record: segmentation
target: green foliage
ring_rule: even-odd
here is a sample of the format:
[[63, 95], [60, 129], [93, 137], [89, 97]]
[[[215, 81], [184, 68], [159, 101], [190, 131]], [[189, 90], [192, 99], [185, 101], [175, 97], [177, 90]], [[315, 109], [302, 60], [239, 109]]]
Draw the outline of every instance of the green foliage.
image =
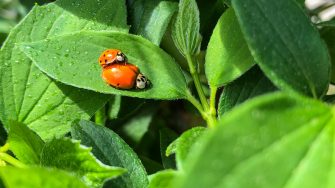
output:
[[173, 2], [158, 0], [134, 0], [130, 6], [130, 18], [134, 25], [132, 25], [131, 30], [132, 32], [142, 36], [146, 38], [156, 45], [159, 45], [173, 15], [177, 9], [177, 3]]
[[218, 107], [218, 113], [219, 117], [230, 110], [237, 105], [252, 98], [256, 96], [276, 90], [276, 88], [261, 72], [258, 67], [254, 67], [246, 73], [241, 77], [233, 82], [229, 83], [224, 89], [220, 97]]
[[207, 78], [210, 85], [213, 86], [218, 87], [228, 83], [234, 80], [240, 76], [254, 65], [254, 60], [250, 52], [241, 30], [233, 9], [230, 8], [222, 15], [217, 24], [214, 30], [207, 48], [205, 69]]
[[44, 168], [38, 167], [24, 168], [4, 167], [0, 167], [0, 176], [6, 188], [33, 188], [31, 187], [38, 188], [88, 188], [79, 179], [72, 175], [61, 170]]
[[[335, 77], [330, 63], [334, 64], [334, 19], [325, 21], [317, 16], [329, 5], [310, 10], [304, 7], [304, 0], [216, 0], [210, 2], [206, 0], [55, 0], [36, 0], [40, 5], [33, 6], [35, 1], [4, 0], [0, 2], [0, 152], [0, 187], [78, 187], [151, 188], [202, 188], [206, 187], [265, 188], [335, 187], [333, 158], [335, 115], [333, 86], [328, 87]], [[103, 68], [98, 64], [98, 58], [103, 51], [111, 48], [120, 49], [127, 57], [128, 62], [137, 66], [152, 83], [145, 89], [117, 89], [106, 84], [101, 76]]]
[[22, 124], [14, 122], [10, 122], [10, 129], [8, 139], [9, 148], [21, 162], [34, 166], [40, 166], [61, 169], [72, 173], [81, 178], [84, 183], [91, 187], [101, 187], [106, 180], [116, 177], [125, 172], [125, 170], [120, 168], [112, 167], [103, 164], [99, 161], [90, 153], [91, 149], [86, 148], [80, 145], [80, 143], [67, 138], [54, 139], [45, 143], [44, 143], [40, 137], [26, 126]]
[[147, 186], [148, 182], [147, 175], [145, 170], [141, 162], [138, 158], [136, 154], [119, 136], [110, 130], [104, 127], [96, 125], [90, 122], [86, 121], [80, 121], [78, 124], [74, 125], [71, 132], [73, 137], [81, 140], [83, 144], [87, 146], [92, 147], [92, 153], [99, 159], [106, 164], [125, 168], [127, 171], [125, 174], [118, 178], [109, 182], [108, 181], [109, 186], [126, 188], [128, 187], [135, 188], [143, 188]]
[[[298, 4], [291, 0], [272, 1], [264, 0], [234, 0], [232, 3], [246, 40], [256, 62], [275, 85], [286, 91], [295, 91], [315, 97], [319, 97], [325, 94], [329, 84], [330, 62], [326, 47], [315, 28], [311, 25], [310, 21]], [[274, 14], [282, 9], [288, 15]]]
[[129, 140], [128, 143], [131, 139], [135, 144], [138, 144], [149, 130], [149, 127], [151, 123], [156, 111], [157, 111], [157, 107], [153, 105], [145, 105], [136, 113], [135, 113], [130, 117], [128, 119], [123, 125], [121, 129], [122, 131]]
[[114, 95], [113, 100], [114, 101], [110, 100], [111, 109], [110, 107], [108, 114], [110, 119], [113, 119], [117, 121], [127, 120], [127, 118], [132, 117], [144, 104], [145, 106], [146, 100], [142, 99], [129, 97], [117, 95]]
[[[186, 98], [186, 91], [187, 91], [185, 79], [180, 68], [171, 57], [155, 45], [141, 37], [133, 35], [117, 32], [89, 32], [85, 31], [60, 37], [52, 38], [48, 40], [29, 44], [24, 44], [22, 49], [42, 71], [46, 72], [50, 76], [64, 83], [77, 87], [104, 93], [114, 94], [144, 98], [171, 99]], [[149, 78], [152, 86], [148, 89], [142, 91], [136, 90], [121, 90], [111, 87], [101, 79], [101, 68], [97, 59], [106, 48], [117, 48], [122, 50], [127, 56], [130, 62], [138, 67], [145, 76]], [[85, 54], [85, 61], [83, 61], [81, 54]], [[51, 56], [54, 60], [48, 61]], [[71, 74], [68, 72], [74, 72]]]
[[197, 127], [187, 131], [184, 133], [173, 142], [170, 144], [166, 151], [166, 155], [176, 154], [176, 158], [177, 164], [178, 169], [183, 169], [184, 163], [184, 162], [187, 158], [191, 152], [192, 148], [197, 146], [199, 138], [203, 135], [206, 129], [203, 127]]
[[165, 169], [175, 169], [176, 167], [176, 163], [174, 157], [175, 156], [167, 156], [166, 153], [167, 148], [171, 142], [173, 142], [178, 136], [176, 133], [171, 130], [166, 128], [162, 128], [160, 131], [160, 147], [161, 157], [162, 163]]
[[176, 176], [176, 171], [172, 170], [164, 170], [166, 171], [161, 171], [150, 176], [149, 175], [150, 182], [148, 188], [172, 188], [173, 186], [173, 180]]
[[42, 139], [34, 132], [29, 129], [26, 125], [19, 123], [15, 122], [11, 122], [10, 125], [9, 135], [8, 138], [8, 142], [10, 146], [10, 149], [21, 162], [28, 164], [39, 164], [40, 160], [41, 160], [41, 156], [40, 156], [44, 146], [44, 143]]
[[180, 0], [179, 4], [179, 8], [177, 16], [173, 26], [172, 35], [173, 40], [176, 46], [179, 50], [184, 56], [191, 55], [198, 53], [201, 40], [201, 36], [199, 32], [200, 28], [199, 11], [195, 0]]
[[81, 146], [79, 142], [73, 141], [69, 139], [54, 139], [44, 145], [43, 150], [41, 154], [41, 158], [40, 163], [43, 166], [52, 167], [60, 169], [74, 173], [81, 177], [84, 182], [91, 187], [101, 187], [104, 181], [108, 179], [114, 178], [125, 172], [124, 170], [120, 168], [110, 167], [102, 164], [90, 153], [91, 149]]
[[[60, 0], [55, 3], [51, 3], [45, 6], [35, 7], [15, 29], [13, 29], [6, 42], [2, 48], [0, 53], [1, 65], [0, 76], [1, 80], [0, 105], [1, 119], [6, 127], [8, 120], [15, 120], [26, 124], [40, 135], [44, 139], [49, 139], [55, 136], [60, 136], [68, 132], [71, 124], [71, 120], [80, 119], [87, 119], [108, 100], [108, 96], [103, 95], [81, 89], [70, 87], [54, 81], [40, 71], [23, 52], [21, 52], [17, 43], [38, 41], [48, 38], [62, 35], [84, 30], [113, 30], [126, 31], [125, 16], [122, 11], [118, 11], [118, 19], [111, 17], [106, 17], [104, 13], [116, 12], [110, 10], [122, 10], [122, 2], [118, 8], [109, 3], [84, 1], [64, 0]], [[100, 12], [92, 17], [92, 12]]]
[[241, 187], [260, 188], [271, 187], [275, 188], [288, 187], [334, 187], [334, 181], [326, 179], [333, 174], [332, 158], [334, 157], [332, 153], [333, 142], [334, 110], [318, 101], [296, 96], [291, 96], [281, 93], [276, 93], [257, 98], [248, 102], [223, 116], [217, 128], [210, 131], [192, 155], [187, 158], [183, 174], [178, 179], [178, 187]]

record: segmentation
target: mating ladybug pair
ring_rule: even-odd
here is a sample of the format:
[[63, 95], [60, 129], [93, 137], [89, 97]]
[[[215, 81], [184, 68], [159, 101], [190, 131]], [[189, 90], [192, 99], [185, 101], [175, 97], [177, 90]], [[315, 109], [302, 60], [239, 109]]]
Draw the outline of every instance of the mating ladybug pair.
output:
[[143, 89], [149, 86], [150, 82], [145, 76], [140, 73], [138, 67], [132, 64], [128, 63], [127, 58], [120, 50], [116, 49], [108, 49], [103, 52], [99, 58], [99, 62], [103, 69], [102, 78], [110, 85], [116, 88], [121, 89], [130, 89], [134, 88], [139, 89]]

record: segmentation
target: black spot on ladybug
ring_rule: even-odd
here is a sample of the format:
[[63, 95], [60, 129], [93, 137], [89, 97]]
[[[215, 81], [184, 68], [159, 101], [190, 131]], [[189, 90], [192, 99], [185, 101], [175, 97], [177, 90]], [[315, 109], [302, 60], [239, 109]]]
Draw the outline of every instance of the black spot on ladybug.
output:
[[100, 59], [100, 64], [102, 62]]
[[107, 55], [104, 54], [103, 56], [105, 57]]
[[117, 83], [117, 87], [118, 86], [121, 84]]
[[107, 63], [107, 60], [105, 58], [105, 63]]

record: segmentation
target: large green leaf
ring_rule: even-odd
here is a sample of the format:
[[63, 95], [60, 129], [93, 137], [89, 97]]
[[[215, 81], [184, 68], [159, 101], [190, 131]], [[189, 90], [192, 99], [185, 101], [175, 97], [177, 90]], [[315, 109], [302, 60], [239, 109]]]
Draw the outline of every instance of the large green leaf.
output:
[[[167, 99], [171, 99], [186, 98], [186, 91], [187, 91], [185, 79], [180, 68], [171, 57], [158, 47], [142, 37], [118, 32], [89, 32], [85, 31], [74, 34], [54, 38], [44, 41], [27, 44], [24, 45], [22, 49], [33, 61], [39, 68], [50, 76], [62, 82], [70, 85], [95, 91], [105, 93], [123, 95], [142, 98]], [[142, 90], [120, 90], [112, 87], [105, 83], [101, 76], [102, 70], [97, 60], [102, 52], [108, 48], [116, 48], [121, 50], [127, 55], [129, 62], [137, 66], [144, 75], [150, 79], [151, 85], [148, 89]]]
[[218, 188], [229, 187], [242, 188], [246, 187], [253, 188], [294, 188], [298, 187], [313, 188], [317, 187], [330, 188], [335, 186], [334, 175], [333, 153], [334, 147], [334, 110], [319, 101], [309, 99], [298, 96], [291, 96], [280, 93], [275, 93], [251, 100], [223, 116], [217, 127], [206, 135], [202, 143], [188, 159], [185, 165], [185, 173], [179, 178], [177, 187], [213, 187]]
[[77, 178], [63, 171], [54, 169], [43, 168], [39, 167], [21, 168], [16, 168], [7, 166], [9, 167], [0, 167], [0, 176], [6, 188], [87, 188], [84, 183]]
[[206, 74], [210, 85], [217, 87], [221, 86], [232, 81], [240, 76], [254, 65], [254, 60], [250, 52], [247, 44], [242, 33], [238, 22], [233, 9], [231, 8], [222, 15], [217, 24], [214, 30], [207, 48], [205, 68]]
[[125, 170], [120, 168], [113, 167], [107, 166], [103, 164], [99, 161], [90, 153], [91, 149], [81, 146], [79, 142], [64, 138], [60, 139], [54, 139], [46, 143], [41, 154], [40, 165], [48, 167], [56, 168], [68, 171], [73, 173], [82, 178], [85, 183], [91, 187], [102, 187], [103, 183], [107, 180], [118, 176], [125, 172]]
[[224, 89], [221, 95], [219, 100], [218, 111], [218, 115], [219, 117], [237, 105], [249, 99], [262, 94], [276, 90], [276, 88], [267, 77], [264, 76], [264, 75], [256, 65], [255, 67], [250, 70], [238, 79], [224, 87]]
[[172, 33], [172, 37], [174, 42], [176, 46], [179, 50], [184, 56], [191, 55], [198, 53], [200, 46], [201, 41], [201, 37], [199, 32], [200, 28], [199, 11], [195, 0], [180, 0], [178, 13], [173, 26]]
[[178, 5], [177, 3], [173, 2], [158, 0], [135, 0], [130, 6], [130, 13], [129, 15], [132, 27], [131, 28], [131, 32], [142, 36], [146, 38], [155, 44], [159, 45], [164, 34], [168, 26], [173, 15], [177, 9]]
[[318, 31], [313, 26], [310, 20], [296, 2], [291, 0], [233, 0], [232, 4], [245, 37], [254, 58], [266, 75], [275, 85], [284, 90], [289, 91], [295, 91], [315, 97], [320, 97], [326, 92], [329, 83], [330, 63], [329, 56], [325, 44], [320, 38]]
[[43, 138], [46, 139], [61, 135], [68, 132], [71, 121], [75, 119], [87, 119], [108, 100], [108, 96], [80, 89], [73, 88], [54, 81], [42, 73], [31, 61], [24, 53], [20, 51], [16, 44], [41, 40], [51, 37], [83, 30], [112, 30], [127, 31], [125, 9], [124, 1], [114, 0], [96, 0], [92, 1], [78, 0], [60, 0], [55, 3], [52, 3], [45, 6], [36, 6], [10, 34], [8, 39], [2, 48], [0, 54], [0, 120], [7, 126], [8, 120], [16, 120], [26, 124], [35, 131]]
[[81, 140], [84, 145], [92, 147], [92, 153], [105, 164], [113, 166], [118, 166], [127, 169], [127, 173], [116, 179], [107, 183], [112, 187], [119, 188], [143, 188], [147, 187], [148, 183], [147, 175], [145, 170], [141, 162], [138, 158], [136, 154], [119, 136], [110, 130], [104, 127], [96, 125], [90, 122], [86, 121], [81, 121], [76, 125], [74, 125], [71, 132], [73, 137]]
[[38, 165], [40, 162], [40, 155], [42, 151], [44, 144], [43, 140], [34, 132], [27, 127], [26, 125], [16, 122], [10, 122], [10, 127], [8, 137], [8, 141], [10, 148], [9, 148], [20, 161], [26, 164]]

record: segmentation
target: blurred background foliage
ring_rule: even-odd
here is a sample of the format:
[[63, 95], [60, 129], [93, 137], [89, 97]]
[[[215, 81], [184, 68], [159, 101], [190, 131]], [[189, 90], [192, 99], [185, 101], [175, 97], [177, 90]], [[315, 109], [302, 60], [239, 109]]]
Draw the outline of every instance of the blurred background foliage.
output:
[[12, 28], [26, 15], [35, 4], [42, 4], [47, 3], [52, 1], [50, 0], [20, 0], [22, 1], [16, 0], [0, 0], [0, 42], [1, 46], [2, 44], [6, 38]]

